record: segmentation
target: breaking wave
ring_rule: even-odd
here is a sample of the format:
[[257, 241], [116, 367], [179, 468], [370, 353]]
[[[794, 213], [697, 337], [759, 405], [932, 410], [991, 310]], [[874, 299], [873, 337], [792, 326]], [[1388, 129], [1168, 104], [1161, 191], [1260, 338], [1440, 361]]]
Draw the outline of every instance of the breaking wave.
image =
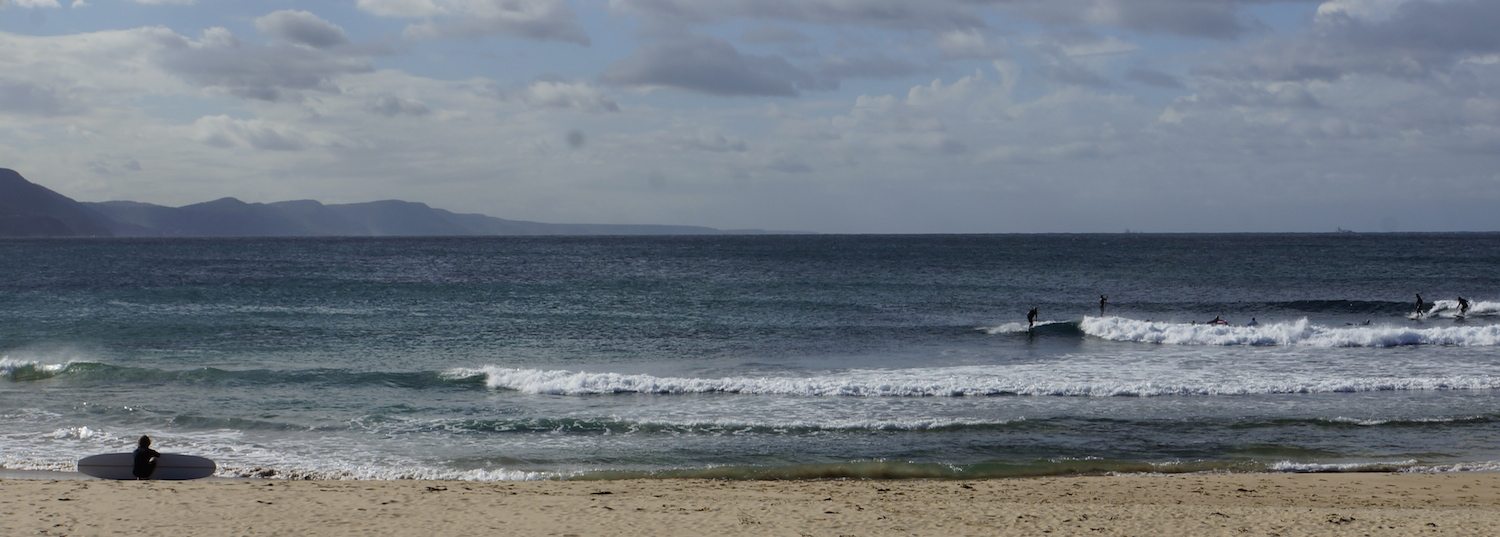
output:
[[809, 377], [732, 377], [712, 378], [658, 377], [653, 375], [487, 367], [452, 369], [445, 374], [456, 380], [483, 378], [488, 388], [533, 394], [578, 396], [620, 394], [676, 395], [689, 394], [890, 397], [1036, 396], [1115, 397], [1339, 393], [1390, 391], [1481, 390], [1500, 389], [1500, 377], [1481, 375], [1459, 375], [1435, 377], [1360, 377], [1307, 375], [1300, 377], [1161, 380], [1146, 378], [1050, 378], [1040, 373], [979, 366], [899, 370], [861, 370]]
[[1422, 345], [1471, 346], [1500, 346], [1500, 325], [1424, 327], [1387, 325], [1332, 327], [1314, 324], [1305, 319], [1289, 322], [1266, 323], [1256, 326], [1232, 326], [1143, 321], [1119, 317], [1084, 317], [1079, 324], [1082, 333], [1092, 337], [1113, 341], [1177, 345], [1262, 346], [1301, 346], [1335, 348], [1342, 347], [1388, 347]]
[[[1433, 302], [1431, 306], [1421, 317], [1427, 318], [1453, 318], [1460, 315], [1460, 308], [1457, 300], [1438, 300]], [[1478, 301], [1471, 301], [1469, 310], [1464, 315], [1468, 317], [1490, 317], [1500, 315], [1500, 302]]]

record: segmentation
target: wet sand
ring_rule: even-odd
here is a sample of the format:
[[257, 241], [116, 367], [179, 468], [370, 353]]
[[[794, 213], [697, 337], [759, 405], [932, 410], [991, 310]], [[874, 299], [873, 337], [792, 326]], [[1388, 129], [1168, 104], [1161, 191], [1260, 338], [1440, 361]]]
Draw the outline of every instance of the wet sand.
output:
[[1005, 479], [973, 481], [923, 480], [883, 481], [848, 480], [756, 481], [667, 480], [504, 482], [209, 480], [191, 482], [0, 478], [0, 535], [495, 535], [1263, 535], [1494, 535], [1500, 526], [1500, 473], [1406, 474], [1356, 474], [1233, 474]]

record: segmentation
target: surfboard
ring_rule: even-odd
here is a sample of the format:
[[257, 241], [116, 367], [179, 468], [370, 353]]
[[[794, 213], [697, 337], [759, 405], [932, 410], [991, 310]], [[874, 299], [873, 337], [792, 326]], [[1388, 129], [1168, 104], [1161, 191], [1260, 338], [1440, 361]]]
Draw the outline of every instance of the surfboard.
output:
[[[159, 457], [155, 470], [149, 479], [160, 480], [185, 480], [203, 478], [213, 475], [217, 465], [211, 460], [203, 457], [171, 453], [162, 453]], [[86, 457], [78, 461], [77, 468], [79, 472], [98, 478], [124, 480], [135, 480], [133, 473], [133, 452], [100, 454]]]

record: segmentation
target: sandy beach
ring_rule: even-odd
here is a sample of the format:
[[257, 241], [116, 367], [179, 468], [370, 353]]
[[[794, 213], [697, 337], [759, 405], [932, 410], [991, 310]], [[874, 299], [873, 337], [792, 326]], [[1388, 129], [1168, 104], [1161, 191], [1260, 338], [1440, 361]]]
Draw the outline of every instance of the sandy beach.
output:
[[0, 480], [0, 535], [353, 535], [1036, 535], [1493, 535], [1500, 522], [1500, 473], [1445, 474], [1237, 474], [1009, 479], [973, 481], [921, 480], [897, 481], [832, 480], [770, 481], [667, 480], [503, 482], [206, 480], [193, 482], [14, 479]]

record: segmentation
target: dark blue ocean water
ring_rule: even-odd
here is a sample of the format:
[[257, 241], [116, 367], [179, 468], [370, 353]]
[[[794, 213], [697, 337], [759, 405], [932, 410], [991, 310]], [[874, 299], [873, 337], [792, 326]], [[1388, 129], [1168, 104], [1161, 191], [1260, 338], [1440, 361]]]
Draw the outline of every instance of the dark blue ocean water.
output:
[[[161, 450], [214, 457], [225, 475], [496, 479], [641, 476], [983, 476], [1219, 470], [1495, 469], [1500, 453], [1500, 234], [1126, 235], [844, 236], [0, 241], [0, 469], [68, 469], [83, 455], [128, 449], [139, 434], [153, 435]], [[1027, 329], [1025, 313], [1038, 307], [1039, 326]], [[1416, 292], [1430, 303], [1414, 316]], [[1472, 304], [1459, 319], [1457, 296]], [[1231, 326], [1204, 325], [1218, 315]]]

